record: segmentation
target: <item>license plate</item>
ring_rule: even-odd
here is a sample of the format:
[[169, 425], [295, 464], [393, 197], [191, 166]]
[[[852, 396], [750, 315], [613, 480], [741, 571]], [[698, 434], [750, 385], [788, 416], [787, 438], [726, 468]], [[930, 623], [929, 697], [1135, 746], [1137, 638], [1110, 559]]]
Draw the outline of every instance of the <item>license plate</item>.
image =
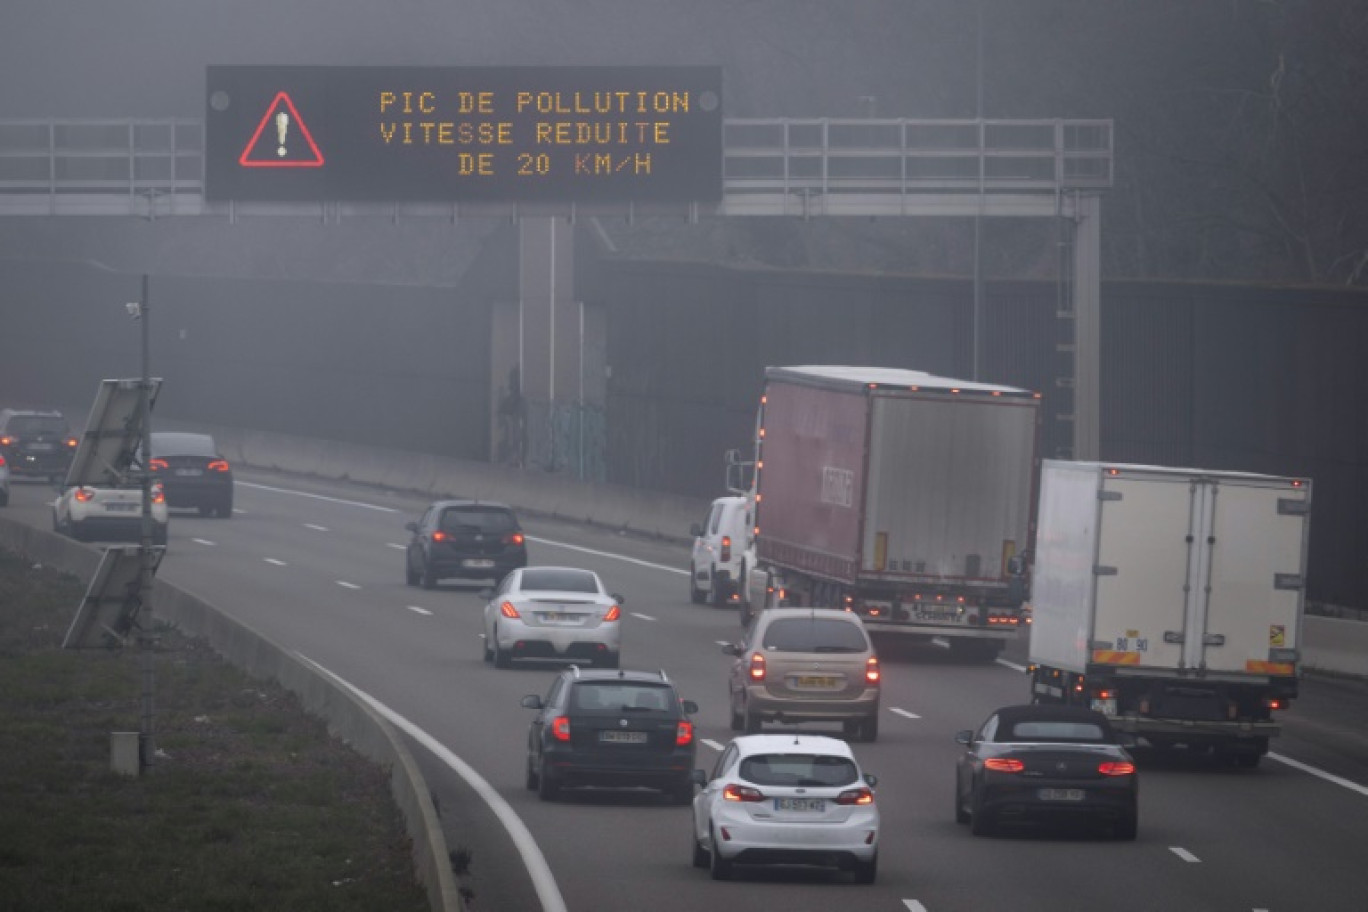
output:
[[829, 689], [839, 686], [840, 680], [837, 676], [829, 675], [799, 675], [793, 679], [795, 687], [807, 689]]
[[648, 734], [643, 731], [628, 731], [604, 730], [599, 733], [599, 741], [607, 743], [640, 744], [648, 742]]
[[781, 797], [775, 799], [775, 809], [778, 811], [821, 812], [825, 810], [825, 798], [787, 798]]
[[106, 510], [113, 512], [132, 512], [139, 508], [140, 504], [130, 503], [116, 502], [106, 504]]
[[488, 569], [494, 567], [494, 561], [490, 559], [467, 559], [462, 562], [463, 567], [474, 569]]
[[1083, 801], [1085, 793], [1083, 789], [1079, 789], [1042, 788], [1038, 790], [1038, 797], [1044, 801]]
[[33, 443], [28, 446], [27, 449], [32, 452], [51, 452], [55, 449], [55, 445], [50, 443]]
[[580, 615], [562, 612], [541, 612], [540, 616], [543, 621], [550, 622], [579, 622]]
[[203, 470], [191, 468], [182, 468], [174, 470], [174, 475], [180, 477], [197, 477], [201, 475]]
[[935, 610], [919, 609], [917, 613], [920, 619], [925, 620], [951, 622], [957, 622], [960, 618], [957, 612], [951, 611], [939, 611]]

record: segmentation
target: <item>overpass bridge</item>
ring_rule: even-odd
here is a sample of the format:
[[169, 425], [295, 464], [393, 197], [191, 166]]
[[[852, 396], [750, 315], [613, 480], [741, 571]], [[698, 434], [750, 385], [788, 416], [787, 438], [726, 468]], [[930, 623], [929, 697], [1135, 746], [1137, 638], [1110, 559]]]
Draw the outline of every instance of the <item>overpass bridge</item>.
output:
[[[0, 120], [0, 217], [101, 216], [150, 219], [194, 217], [236, 220], [277, 215], [314, 217], [323, 225], [354, 219], [513, 218], [522, 226], [522, 258], [542, 263], [548, 252], [552, 269], [522, 269], [522, 297], [546, 301], [573, 300], [573, 288], [563, 287], [554, 267], [558, 248], [563, 262], [571, 240], [569, 225], [582, 216], [676, 215], [691, 220], [718, 217], [1027, 217], [1060, 219], [1070, 227], [1069, 264], [1059, 310], [1061, 355], [1072, 365], [1057, 378], [1055, 395], [1072, 403], [1059, 417], [1072, 424], [1072, 451], [1058, 456], [1097, 457], [1099, 396], [1100, 196], [1113, 185], [1113, 124], [1108, 119], [841, 119], [735, 118], [723, 120], [722, 199], [708, 203], [466, 203], [459, 201], [384, 203], [330, 201], [286, 202], [214, 201], [205, 196], [206, 125], [199, 119], [94, 119]], [[979, 287], [975, 250], [974, 370], [977, 374]]]

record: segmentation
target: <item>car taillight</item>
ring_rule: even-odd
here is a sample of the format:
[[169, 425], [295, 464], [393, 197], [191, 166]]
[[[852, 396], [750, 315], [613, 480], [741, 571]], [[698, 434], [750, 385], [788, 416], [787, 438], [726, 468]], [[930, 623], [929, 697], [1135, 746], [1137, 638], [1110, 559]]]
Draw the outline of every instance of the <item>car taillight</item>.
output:
[[506, 601], [501, 604], [500, 609], [501, 615], [507, 618], [514, 619], [520, 618], [520, 614], [516, 608], [511, 602]]
[[15, 442], [14, 438], [9, 436], [0, 436], [0, 444], [7, 447], [12, 446]]
[[677, 723], [676, 736], [676, 744], [682, 746], [690, 744], [693, 739], [693, 722], [686, 720], [682, 720]]
[[447, 535], [444, 531], [437, 530], [432, 533], [432, 540], [435, 542], [440, 542], [447, 539]]
[[0, 466], [4, 466], [6, 464], [3, 455], [0, 455]]
[[226, 472], [230, 471], [230, 466], [227, 460], [218, 459], [210, 462], [207, 467], [209, 471], [222, 472]]
[[758, 790], [752, 787], [732, 783], [724, 787], [722, 795], [723, 800], [737, 802], [761, 802], [765, 800], [765, 796]]
[[1122, 761], [1107, 761], [1100, 764], [1098, 770], [1101, 775], [1115, 777], [1133, 775], [1135, 772], [1135, 767], [1133, 763]]
[[570, 741], [570, 720], [565, 715], [554, 719], [551, 725], [552, 736], [559, 741]]
[[730, 536], [723, 536], [721, 545], [720, 558], [723, 562], [731, 560], [731, 540]]
[[994, 758], [985, 759], [985, 768], [996, 772], [1013, 773], [1021, 772], [1024, 768], [1024, 764], [1021, 760], [1012, 758]]
[[764, 655], [757, 653], [752, 653], [750, 660], [748, 674], [749, 678], [753, 681], [764, 681], [766, 674], [766, 661]]
[[620, 606], [613, 604], [603, 616], [603, 622], [612, 622], [620, 620], [621, 613]]
[[73, 497], [79, 502], [85, 503], [92, 500], [95, 492], [91, 489], [82, 487], [75, 490]]
[[866, 663], [865, 678], [868, 685], [877, 685], [881, 677], [881, 673], [877, 657], [871, 656]]
[[867, 787], [861, 787], [856, 789], [847, 790], [840, 793], [835, 800], [838, 805], [872, 805], [874, 801], [873, 791]]
[[153, 503], [163, 503], [165, 499], [164, 489], [159, 485], [155, 485], [151, 493], [151, 499]]
[[160, 471], [168, 469], [168, 463], [165, 459], [153, 458], [149, 463], [149, 467], [151, 471]]
[[75, 437], [68, 437], [65, 442], [65, 444], [68, 448], [73, 449], [77, 447], [79, 443], [78, 439]]
[[523, 545], [525, 541], [524, 535], [519, 532], [508, 534], [504, 540], [506, 544], [517, 546]]

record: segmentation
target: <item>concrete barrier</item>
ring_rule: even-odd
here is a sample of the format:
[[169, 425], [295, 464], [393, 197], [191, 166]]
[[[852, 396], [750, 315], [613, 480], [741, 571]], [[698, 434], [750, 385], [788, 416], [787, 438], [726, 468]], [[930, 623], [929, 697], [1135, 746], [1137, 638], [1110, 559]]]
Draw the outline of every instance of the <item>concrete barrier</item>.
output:
[[[300, 697], [303, 707], [327, 721], [330, 732], [376, 763], [390, 770], [390, 791], [403, 816], [412, 845], [416, 876], [425, 887], [433, 912], [464, 912], [465, 906], [453, 876], [442, 826], [430, 801], [427, 783], [401, 736], [391, 725], [350, 691], [282, 647], [199, 598], [159, 579], [153, 589], [154, 618], [206, 642], [227, 660], [256, 678], [276, 681]], [[0, 547], [88, 582], [99, 565], [100, 551], [96, 548], [0, 516]]]
[[1302, 657], [1303, 668], [1313, 671], [1368, 678], [1368, 622], [1319, 616], [1308, 616], [1304, 619]]

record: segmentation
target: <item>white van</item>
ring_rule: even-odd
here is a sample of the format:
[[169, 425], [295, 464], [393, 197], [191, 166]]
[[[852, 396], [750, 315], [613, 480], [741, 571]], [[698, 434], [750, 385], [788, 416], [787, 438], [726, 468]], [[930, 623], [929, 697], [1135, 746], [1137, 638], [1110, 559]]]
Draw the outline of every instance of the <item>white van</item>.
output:
[[726, 496], [713, 500], [705, 523], [692, 525], [691, 533], [694, 537], [690, 573], [690, 596], [693, 603], [710, 603], [716, 605], [739, 604], [741, 599], [740, 584], [743, 577], [746, 534], [750, 521], [746, 498], [742, 496]]

